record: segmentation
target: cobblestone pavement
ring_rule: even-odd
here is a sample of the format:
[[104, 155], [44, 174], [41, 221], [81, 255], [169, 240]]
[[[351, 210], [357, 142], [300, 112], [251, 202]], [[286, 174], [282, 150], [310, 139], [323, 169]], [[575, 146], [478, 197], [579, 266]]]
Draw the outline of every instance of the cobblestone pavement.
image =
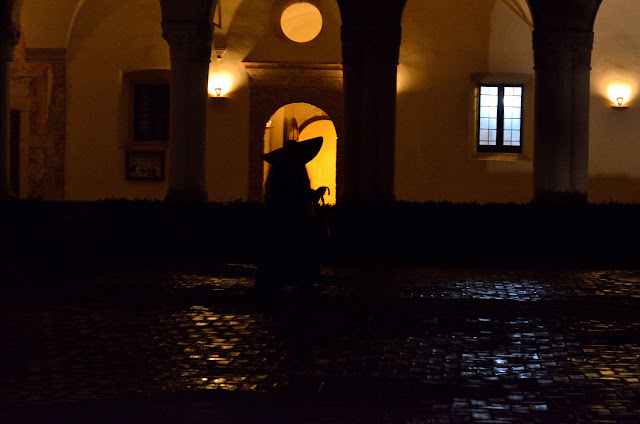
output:
[[323, 279], [323, 293], [303, 298], [292, 290], [269, 300], [258, 297], [252, 289], [254, 268], [231, 264], [215, 269], [186, 272], [152, 271], [126, 271], [3, 297], [0, 307], [3, 330], [0, 419], [3, 423], [78, 422], [279, 423], [640, 423], [640, 273], [607, 271], [465, 270], [408, 269], [328, 272]]

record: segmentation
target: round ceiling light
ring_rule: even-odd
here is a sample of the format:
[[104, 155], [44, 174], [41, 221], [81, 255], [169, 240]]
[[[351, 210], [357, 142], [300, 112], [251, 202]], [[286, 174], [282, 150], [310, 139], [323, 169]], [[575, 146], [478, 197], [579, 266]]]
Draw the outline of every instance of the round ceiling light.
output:
[[322, 28], [323, 22], [322, 15], [316, 6], [307, 2], [299, 2], [288, 6], [283, 12], [281, 16], [281, 28], [284, 34], [291, 40], [298, 43], [305, 43], [311, 41], [317, 37]]

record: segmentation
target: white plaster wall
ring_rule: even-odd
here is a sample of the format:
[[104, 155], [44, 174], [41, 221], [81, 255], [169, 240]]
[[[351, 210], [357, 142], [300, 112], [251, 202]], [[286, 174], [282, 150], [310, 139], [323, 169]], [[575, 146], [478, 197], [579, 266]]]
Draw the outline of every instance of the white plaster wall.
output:
[[[261, 34], [251, 42], [245, 44], [248, 50], [245, 60], [259, 62], [280, 61], [295, 62], [340, 63], [342, 58], [341, 51], [340, 30], [341, 22], [339, 9], [336, 0], [304, 0], [315, 5], [323, 15], [323, 27], [317, 38], [307, 43], [297, 43], [290, 40], [283, 34], [280, 28], [280, 18], [283, 10], [293, 2], [286, 0], [271, 0], [264, 7], [265, 15], [260, 19], [255, 13], [251, 13], [251, 18], [244, 21], [245, 27], [247, 22], [261, 19], [262, 30]], [[264, 1], [245, 0], [244, 4], [239, 7], [236, 15], [244, 11], [244, 7], [249, 7], [254, 10], [258, 4]], [[238, 21], [237, 26], [243, 23]]]
[[161, 36], [159, 3], [155, 0], [133, 0], [125, 2], [118, 0], [87, 0], [77, 16], [70, 38], [67, 53], [68, 62], [67, 75], [68, 92], [66, 162], [66, 188], [65, 199], [70, 200], [92, 200], [108, 198], [131, 198], [162, 199], [166, 192], [166, 182], [149, 182], [127, 181], [124, 175], [125, 154], [119, 138], [119, 120], [123, 112], [121, 108], [122, 72], [143, 69], [166, 69], [170, 68], [168, 46]]
[[210, 67], [210, 78], [220, 73], [225, 75], [231, 80], [231, 89], [222, 100], [213, 98], [209, 100], [207, 115], [206, 154], [205, 167], [207, 192], [210, 201], [228, 201], [247, 200], [248, 196], [249, 150], [248, 144], [249, 134], [249, 95], [248, 76], [238, 60], [231, 59], [226, 53], [222, 61], [213, 60]]
[[74, 13], [79, 4], [85, 0], [24, 0], [21, 15], [21, 29], [25, 35], [28, 48], [62, 48], [66, 47], [67, 37]]
[[502, 11], [495, 12], [499, 2], [492, 0], [467, 0], [431, 1], [409, 0], [405, 8], [402, 25], [403, 32], [398, 73], [398, 87], [395, 190], [397, 199], [413, 201], [498, 202], [527, 202], [532, 197], [531, 176], [525, 172], [531, 167], [530, 163], [478, 160], [473, 158], [475, 154], [473, 109], [474, 105], [472, 74], [494, 71], [512, 72], [496, 60], [492, 64], [489, 58], [501, 58], [502, 50], [519, 50], [531, 55], [531, 42], [511, 39], [511, 45], [496, 43], [497, 37], [509, 37], [512, 28], [501, 21], [511, 18]]
[[[492, 13], [489, 55], [489, 72], [524, 73], [533, 74], [534, 70], [532, 43], [532, 29], [527, 22], [520, 17], [506, 4], [505, 0], [497, 0]], [[525, 0], [516, 0], [525, 12], [530, 23], [531, 18], [527, 4]]]
[[[598, 13], [594, 28], [595, 38], [592, 58], [589, 166], [589, 200], [595, 202], [605, 202], [610, 200], [626, 202], [640, 202], [640, 30], [637, 25], [640, 20], [640, 2], [624, 0], [604, 0]], [[612, 84], [621, 84], [628, 85], [632, 91], [629, 108], [623, 111], [618, 111], [609, 107], [614, 103], [607, 97], [607, 89]]]
[[[493, 9], [491, 19], [489, 50], [489, 63], [488, 72], [493, 73], [512, 73], [534, 75], [534, 68], [531, 17], [526, 0], [514, 0], [525, 14], [525, 18], [518, 15], [507, 3], [512, 3], [511, 0], [497, 0]], [[527, 201], [533, 198], [533, 154], [534, 132], [534, 100], [535, 84], [525, 87], [524, 100], [523, 131], [523, 154], [517, 161], [487, 161], [487, 172], [498, 174], [512, 174], [514, 183], [509, 185], [510, 190], [517, 190], [519, 194], [516, 198], [509, 199], [506, 195], [501, 201]]]
[[[474, 161], [472, 73], [487, 72], [533, 73], [531, 29], [500, 0], [459, 0], [433, 1], [409, 0], [405, 9], [398, 81], [396, 160], [396, 197], [401, 200], [423, 201], [427, 200], [525, 202], [532, 198], [532, 162]], [[131, 182], [124, 179], [124, 157], [119, 132], [122, 72], [140, 69], [169, 68], [169, 50], [161, 35], [159, 2], [155, 0], [88, 0], [78, 11], [68, 44], [68, 110], [66, 175], [66, 198], [72, 201], [116, 197], [161, 199], [166, 191], [166, 183]], [[309, 44], [297, 44], [285, 39], [276, 24], [280, 12], [287, 0], [245, 0], [228, 9], [234, 18], [223, 17], [226, 27], [217, 34], [224, 37], [227, 49], [222, 61], [213, 60], [210, 73], [228, 73], [233, 83], [225, 101], [210, 101], [208, 112], [206, 173], [209, 200], [239, 200], [247, 198], [248, 172], [249, 92], [247, 76], [241, 64], [242, 60], [296, 62], [341, 62], [340, 18], [336, 0], [314, 0], [325, 16], [322, 36]], [[640, 3], [623, 0], [605, 0], [596, 19], [592, 79], [589, 199], [593, 201], [640, 201], [640, 48], [639, 31]], [[64, 0], [49, 9], [35, 6], [51, 4], [40, 0], [25, 0], [22, 23], [29, 47], [64, 47], [65, 31], [78, 0]], [[610, 82], [627, 82], [635, 91], [625, 112], [613, 111], [604, 93]]]

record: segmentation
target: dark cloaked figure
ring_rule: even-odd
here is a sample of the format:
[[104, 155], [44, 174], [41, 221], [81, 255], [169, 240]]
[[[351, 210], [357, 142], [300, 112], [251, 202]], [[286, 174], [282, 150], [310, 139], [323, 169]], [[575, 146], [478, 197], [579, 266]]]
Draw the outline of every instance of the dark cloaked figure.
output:
[[286, 286], [297, 285], [303, 294], [312, 291], [320, 272], [320, 266], [317, 249], [317, 231], [313, 210], [328, 188], [322, 187], [312, 191], [305, 164], [313, 159], [319, 153], [323, 140], [321, 137], [299, 142], [293, 140], [286, 141], [283, 147], [262, 156], [270, 165], [265, 187], [263, 234], [261, 254], [255, 284], [257, 291], [266, 294], [271, 294]]

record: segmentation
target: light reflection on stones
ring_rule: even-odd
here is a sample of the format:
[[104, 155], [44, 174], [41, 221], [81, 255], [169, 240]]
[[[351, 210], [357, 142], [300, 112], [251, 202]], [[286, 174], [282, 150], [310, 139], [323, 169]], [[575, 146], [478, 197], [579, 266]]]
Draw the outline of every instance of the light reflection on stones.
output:
[[161, 344], [169, 346], [173, 345], [180, 346], [184, 355], [173, 355], [170, 360], [182, 366], [171, 369], [181, 371], [159, 374], [158, 379], [163, 382], [163, 386], [173, 390], [196, 389], [251, 390], [265, 389], [274, 385], [260, 370], [268, 370], [277, 368], [282, 356], [272, 354], [282, 349], [282, 342], [269, 334], [269, 319], [262, 314], [232, 314], [215, 312], [212, 308], [201, 306], [193, 306], [185, 310], [172, 312], [161, 318], [154, 329], [154, 339]]
[[[640, 348], [633, 335], [640, 334], [640, 323], [630, 319], [617, 321], [592, 319], [563, 321], [561, 308], [543, 316], [533, 315], [527, 304], [512, 309], [514, 315], [473, 316], [477, 311], [444, 311], [455, 325], [443, 326], [441, 321], [420, 319], [412, 329], [399, 328], [387, 333], [370, 328], [358, 328], [328, 337], [322, 327], [288, 332], [268, 309], [245, 303], [241, 309], [229, 307], [219, 300], [208, 298], [196, 307], [168, 296], [142, 312], [108, 305], [95, 309], [44, 304], [43, 310], [21, 310], [6, 323], [11, 331], [6, 348], [22, 367], [9, 373], [12, 390], [6, 402], [29, 405], [115, 397], [135, 393], [194, 390], [261, 391], [290, 390], [289, 384], [300, 376], [325, 381], [339, 376], [395, 379], [420, 386], [455, 387], [457, 395], [440, 403], [427, 399], [430, 417], [480, 421], [500, 417], [499, 410], [527, 421], [531, 413], [544, 413], [560, 403], [570, 411], [583, 411], [587, 393], [590, 410], [574, 422], [593, 422], [597, 416], [638, 416], [637, 395], [640, 391]], [[622, 302], [630, 291], [640, 292], [638, 286], [608, 281], [605, 273], [575, 274], [551, 284], [542, 279], [495, 278], [425, 281], [400, 288], [404, 296], [418, 294], [437, 299], [460, 299], [472, 307], [476, 304], [465, 300], [516, 300], [533, 303], [576, 295], [616, 296]], [[192, 274], [176, 274], [167, 279], [165, 292], [211, 290], [233, 298], [251, 290], [250, 278], [222, 278]], [[332, 301], [335, 308], [343, 307], [339, 301]], [[401, 315], [407, 312], [399, 310], [391, 313]], [[353, 323], [340, 324], [344, 330]], [[326, 310], [327, 319], [334, 311]], [[476, 394], [461, 395], [465, 390]]]
[[205, 287], [214, 291], [225, 291], [243, 289], [251, 289], [253, 286], [253, 277], [220, 277], [205, 275], [176, 273], [171, 275], [168, 281], [170, 287], [184, 289], [188, 289]]

